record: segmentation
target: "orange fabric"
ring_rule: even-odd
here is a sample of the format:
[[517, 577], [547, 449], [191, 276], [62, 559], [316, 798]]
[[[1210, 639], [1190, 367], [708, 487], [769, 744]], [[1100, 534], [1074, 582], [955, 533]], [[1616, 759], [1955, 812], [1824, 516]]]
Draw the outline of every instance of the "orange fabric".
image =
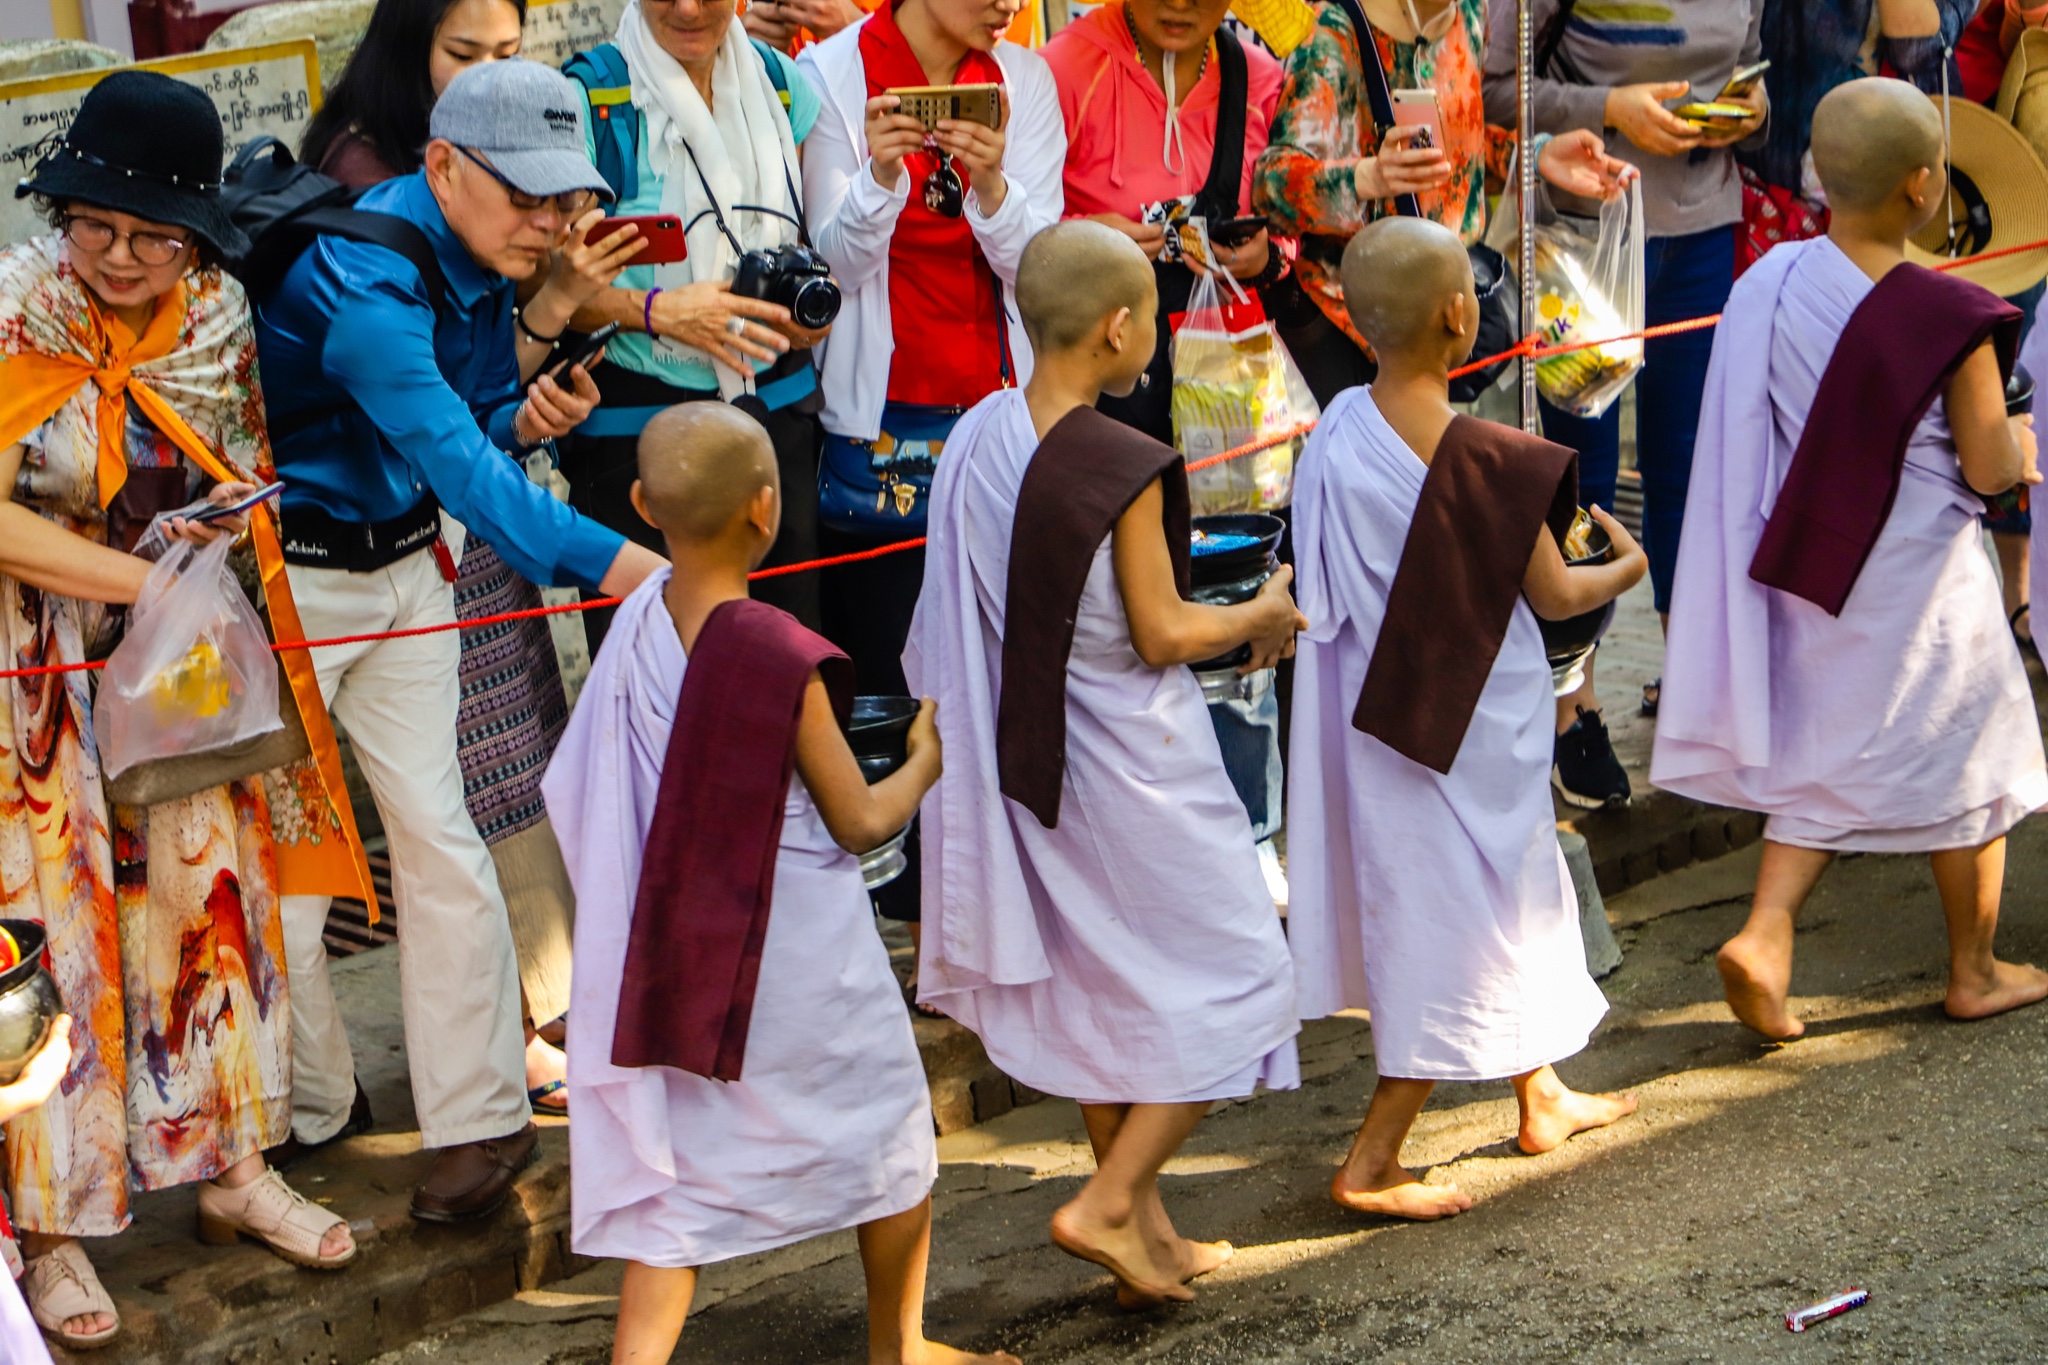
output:
[[[125, 398], [131, 397], [156, 427], [212, 479], [229, 482], [239, 478], [150, 385], [131, 376], [132, 367], [170, 354], [178, 345], [186, 311], [186, 295], [182, 283], [160, 299], [155, 314], [139, 339], [117, 318], [94, 306], [89, 317], [98, 324], [101, 364], [26, 348], [7, 359], [8, 384], [0, 387], [0, 444], [13, 443], [45, 422], [89, 380], [99, 386], [97, 472], [100, 504], [108, 505], [127, 478]], [[277, 845], [279, 893], [361, 896], [374, 924], [379, 903], [345, 787], [336, 738], [322, 699], [309, 651], [285, 652], [284, 669], [304, 720], [323, 788], [341, 823], [345, 841]], [[306, 639], [288, 586], [274, 514], [266, 505], [250, 519], [272, 629], [280, 641]]]

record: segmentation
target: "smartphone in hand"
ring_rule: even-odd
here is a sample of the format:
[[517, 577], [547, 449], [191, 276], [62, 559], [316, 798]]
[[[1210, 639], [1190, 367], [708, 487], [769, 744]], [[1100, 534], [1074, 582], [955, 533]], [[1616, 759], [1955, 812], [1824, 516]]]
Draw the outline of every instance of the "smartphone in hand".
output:
[[606, 324], [572, 344], [561, 357], [552, 362], [542, 373], [566, 389], [570, 385], [569, 370], [575, 366], [589, 364], [621, 330], [621, 324], [614, 322]]
[[1417, 126], [1422, 130], [1412, 136], [1407, 145], [1414, 150], [1433, 149], [1443, 151], [1447, 149], [1436, 91], [1432, 89], [1398, 89], [1391, 92], [1395, 126]]
[[680, 263], [688, 257], [683, 223], [672, 213], [607, 218], [592, 227], [584, 240], [594, 245], [630, 225], [637, 227], [646, 244], [627, 263], [632, 266]]

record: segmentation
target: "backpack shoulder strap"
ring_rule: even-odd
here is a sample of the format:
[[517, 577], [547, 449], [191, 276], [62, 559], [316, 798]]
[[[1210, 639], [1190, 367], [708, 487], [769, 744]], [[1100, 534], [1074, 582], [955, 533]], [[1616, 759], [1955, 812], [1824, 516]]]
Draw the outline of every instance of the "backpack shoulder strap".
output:
[[770, 80], [777, 93], [780, 103], [786, 118], [792, 112], [792, 98], [786, 69], [775, 50], [761, 39], [750, 37], [750, 41], [763, 62]]
[[[1380, 58], [1375, 32], [1365, 15], [1359, 0], [1340, 0], [1354, 31], [1373, 124], [1372, 146], [1364, 150], [1365, 155], [1375, 155], [1383, 132], [1394, 125], [1394, 113], [1388, 77]], [[1396, 197], [1396, 210], [1402, 216], [1421, 217], [1418, 196], [1408, 193]]]
[[324, 206], [296, 216], [294, 223], [315, 233], [383, 247], [399, 255], [413, 265], [421, 277], [438, 322], [452, 313], [447, 279], [427, 235], [414, 224], [393, 215], [338, 206]]
[[632, 104], [631, 78], [623, 56], [615, 44], [606, 43], [574, 55], [561, 70], [583, 87], [595, 124], [596, 168], [622, 203], [637, 196], [637, 144], [640, 120]]

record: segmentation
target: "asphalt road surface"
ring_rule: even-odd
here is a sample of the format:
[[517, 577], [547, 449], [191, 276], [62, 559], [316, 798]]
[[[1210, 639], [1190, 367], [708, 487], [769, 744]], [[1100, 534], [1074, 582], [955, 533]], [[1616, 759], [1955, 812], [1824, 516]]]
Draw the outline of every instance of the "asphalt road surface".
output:
[[[1303, 1033], [1304, 1087], [1223, 1108], [1204, 1123], [1163, 1181], [1168, 1206], [1185, 1234], [1236, 1242], [1238, 1258], [1199, 1286], [1195, 1303], [1144, 1317], [1118, 1312], [1108, 1276], [1051, 1248], [1045, 1223], [1090, 1169], [1076, 1109], [1051, 1100], [944, 1140], [928, 1319], [932, 1336], [964, 1346], [1011, 1349], [1031, 1365], [1161, 1362], [1238, 1365], [1321, 1362], [2037, 1361], [2048, 1356], [2048, 1005], [1974, 1025], [1951, 1023], [1939, 1011], [1945, 960], [1939, 910], [1924, 859], [1867, 856], [1843, 861], [1824, 879], [1802, 926], [1793, 994], [1810, 1032], [1789, 1047], [1766, 1047], [1735, 1024], [1720, 1000], [1712, 955], [1745, 915], [1754, 850], [1637, 888], [1610, 906], [1627, 959], [1603, 984], [1613, 1008], [1588, 1050], [1558, 1068], [1579, 1089], [1636, 1091], [1640, 1115], [1537, 1159], [1514, 1150], [1515, 1106], [1505, 1083], [1439, 1086], [1405, 1154], [1479, 1199], [1467, 1215], [1418, 1226], [1349, 1215], [1325, 1191], [1375, 1081], [1365, 1021], [1323, 1020]], [[731, 1365], [864, 1360], [861, 1278], [850, 1234], [707, 1270], [676, 1360]], [[578, 1365], [607, 1360], [619, 1273], [609, 1265], [458, 1323], [384, 1365]], [[1999, 949], [2005, 957], [2048, 963], [2048, 824], [2037, 818], [2014, 836]], [[1872, 1292], [1868, 1306], [1794, 1337], [1782, 1313], [1856, 1285]]]

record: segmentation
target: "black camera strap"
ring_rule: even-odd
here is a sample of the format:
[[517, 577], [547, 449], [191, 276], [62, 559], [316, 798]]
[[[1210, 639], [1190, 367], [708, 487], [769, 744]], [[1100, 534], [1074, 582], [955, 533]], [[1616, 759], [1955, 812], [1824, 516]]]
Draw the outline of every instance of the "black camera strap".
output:
[[[729, 226], [719, 206], [718, 198], [701, 167], [701, 163], [687, 140], [681, 140], [706, 196], [709, 207], [691, 219], [683, 228], [686, 234], [706, 215], [712, 216], [721, 234], [725, 237], [737, 256], [746, 255], [746, 249]], [[787, 190], [795, 215], [760, 205], [738, 204], [733, 206], [735, 212], [750, 211], [781, 219], [794, 225], [803, 246], [813, 249], [802, 209], [801, 200], [786, 160], [782, 166]]]

